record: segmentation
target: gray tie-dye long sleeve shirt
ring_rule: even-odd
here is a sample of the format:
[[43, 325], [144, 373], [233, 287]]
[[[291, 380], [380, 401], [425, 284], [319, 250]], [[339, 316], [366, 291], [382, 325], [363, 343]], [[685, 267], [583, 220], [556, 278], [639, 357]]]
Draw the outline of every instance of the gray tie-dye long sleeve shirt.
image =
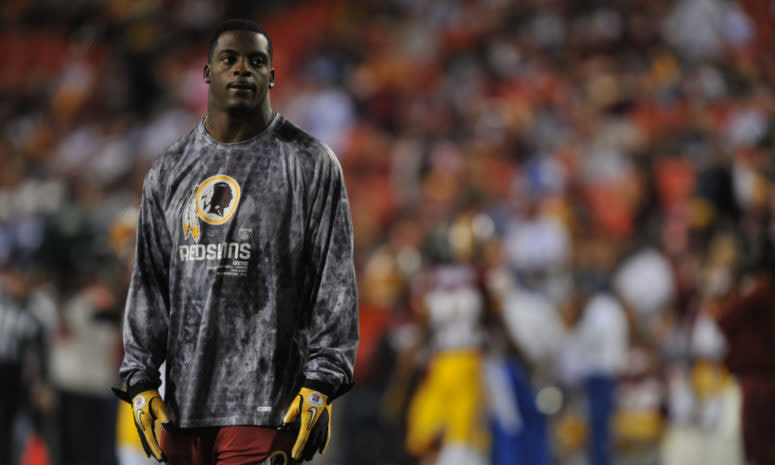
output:
[[358, 317], [351, 220], [341, 166], [329, 148], [278, 114], [261, 135], [239, 143], [219, 143], [205, 132], [203, 121], [159, 156], [145, 178], [138, 227], [136, 257], [126, 307], [123, 336], [125, 356], [119, 373], [127, 386], [158, 385], [160, 363], [167, 361], [165, 402], [174, 423], [180, 427], [243, 425], [278, 425], [286, 408], [302, 384], [315, 384], [334, 396], [351, 384], [358, 339]]

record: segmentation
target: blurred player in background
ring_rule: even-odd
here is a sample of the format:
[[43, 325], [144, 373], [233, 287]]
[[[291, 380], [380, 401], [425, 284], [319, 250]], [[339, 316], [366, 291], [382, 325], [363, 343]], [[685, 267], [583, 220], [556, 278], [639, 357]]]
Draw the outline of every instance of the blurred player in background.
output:
[[[744, 263], [739, 284], [727, 286], [719, 292], [711, 306], [711, 311], [727, 341], [727, 366], [738, 378], [742, 392], [741, 416], [744, 454], [747, 462], [752, 465], [775, 463], [775, 386], [775, 365], [771, 355], [775, 349], [775, 313], [772, 306], [775, 301], [775, 242], [772, 237], [775, 230], [771, 212], [766, 212], [756, 222], [748, 239], [748, 262]], [[775, 200], [775, 189], [771, 195]]]
[[629, 341], [629, 323], [626, 311], [617, 297], [611, 290], [610, 283], [611, 272], [618, 258], [616, 244], [612, 241], [596, 236], [582, 238], [577, 251], [575, 308], [576, 318], [574, 323], [571, 347], [579, 359], [579, 375], [586, 394], [587, 420], [589, 435], [587, 439], [588, 462], [597, 465], [607, 465], [615, 462], [615, 448], [612, 424], [616, 410], [617, 388], [620, 377], [626, 365]]
[[483, 363], [487, 302], [482, 273], [476, 264], [478, 242], [477, 231], [473, 222], [476, 217], [470, 212], [462, 212], [450, 226], [441, 226], [431, 234], [427, 248], [429, 257], [433, 257], [432, 265], [417, 279], [413, 306], [428, 338], [429, 361], [427, 371], [409, 404], [406, 446], [410, 453], [422, 459], [424, 463], [472, 465], [487, 463], [487, 450], [489, 439], [486, 417], [487, 413], [483, 382]]
[[[330, 434], [331, 402], [350, 388], [358, 339], [358, 317], [350, 213], [341, 168], [332, 150], [271, 109], [269, 91], [275, 85], [271, 39], [263, 29], [248, 20], [228, 20], [213, 34], [203, 80], [209, 85], [207, 117], [158, 157], [145, 178], [138, 225], [137, 251], [124, 322], [125, 357], [120, 371], [126, 387], [117, 393], [133, 405], [133, 415], [147, 454], [174, 464], [296, 464], [325, 449]], [[166, 384], [164, 400], [159, 396], [159, 365], [166, 360]], [[167, 425], [160, 435], [159, 423]]]
[[532, 282], [506, 267], [502, 267], [496, 271], [488, 273], [488, 290], [495, 296], [496, 324], [491, 326], [488, 336], [491, 346], [486, 367], [486, 379], [492, 414], [492, 465], [550, 465], [552, 461], [547, 417], [537, 404], [536, 383], [549, 383], [557, 356], [566, 337], [559, 312], [551, 300], [535, 288]]
[[2, 379], [0, 391], [0, 464], [14, 463], [12, 455], [19, 452], [14, 446], [13, 441], [14, 428], [17, 418], [23, 407], [31, 400], [27, 395], [36, 391], [44, 379], [45, 357], [43, 328], [29, 307], [30, 299], [31, 279], [29, 271], [16, 266], [7, 266], [0, 274], [0, 379]]

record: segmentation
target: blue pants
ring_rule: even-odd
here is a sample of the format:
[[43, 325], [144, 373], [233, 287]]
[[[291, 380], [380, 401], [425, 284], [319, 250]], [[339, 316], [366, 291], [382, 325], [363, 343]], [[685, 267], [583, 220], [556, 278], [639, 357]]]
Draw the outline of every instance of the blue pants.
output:
[[588, 420], [590, 435], [587, 442], [590, 465], [611, 465], [612, 459], [611, 443], [612, 443], [611, 421], [614, 410], [615, 381], [613, 377], [606, 375], [594, 375], [587, 378], [586, 383], [586, 389], [588, 401]]
[[517, 430], [504, 428], [497, 420], [492, 423], [492, 465], [548, 465], [552, 464], [546, 417], [537, 409], [534, 391], [521, 367], [513, 361], [505, 361], [502, 366], [510, 385], [521, 422]]

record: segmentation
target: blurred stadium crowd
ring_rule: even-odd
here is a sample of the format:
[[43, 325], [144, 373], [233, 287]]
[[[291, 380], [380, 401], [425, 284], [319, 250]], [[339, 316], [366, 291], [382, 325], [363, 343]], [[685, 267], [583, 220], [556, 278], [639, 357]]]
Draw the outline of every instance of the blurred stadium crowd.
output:
[[[133, 447], [134, 434], [111, 394], [121, 357], [120, 324], [132, 257], [141, 181], [154, 156], [203, 117], [208, 90], [201, 77], [211, 29], [225, 17], [246, 16], [265, 26], [274, 41], [277, 85], [272, 92], [273, 107], [330, 145], [342, 162], [351, 202], [360, 297], [361, 337], [354, 390], [335, 404], [333, 445], [320, 464], [377, 464], [456, 463], [444, 458], [456, 441], [474, 455], [466, 464], [743, 464], [744, 442], [741, 435], [742, 386], [747, 375], [775, 377], [773, 361], [752, 365], [746, 349], [764, 358], [775, 349], [775, 324], [769, 315], [738, 319], [735, 328], [761, 343], [740, 348], [727, 321], [729, 299], [754, 282], [772, 291], [772, 280], [755, 281], [772, 262], [775, 198], [775, 72], [759, 45], [773, 42], [771, 2], [714, 0], [519, 1], [343, 0], [264, 2], [259, 6], [203, 0], [28, 0], [0, 5], [0, 141], [0, 379], [0, 463], [95, 465], [117, 463], [116, 449]], [[468, 408], [471, 426], [437, 418], [433, 404], [441, 401], [445, 412]]]

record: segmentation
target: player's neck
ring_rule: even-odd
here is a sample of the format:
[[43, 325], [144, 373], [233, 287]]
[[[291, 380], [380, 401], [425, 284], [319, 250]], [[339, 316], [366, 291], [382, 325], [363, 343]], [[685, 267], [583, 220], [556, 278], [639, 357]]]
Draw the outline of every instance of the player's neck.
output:
[[255, 111], [244, 115], [234, 115], [208, 107], [208, 112], [205, 122], [205, 129], [216, 141], [226, 143], [232, 143], [244, 141], [253, 138], [264, 130], [271, 122], [274, 117], [275, 113], [268, 104]]

